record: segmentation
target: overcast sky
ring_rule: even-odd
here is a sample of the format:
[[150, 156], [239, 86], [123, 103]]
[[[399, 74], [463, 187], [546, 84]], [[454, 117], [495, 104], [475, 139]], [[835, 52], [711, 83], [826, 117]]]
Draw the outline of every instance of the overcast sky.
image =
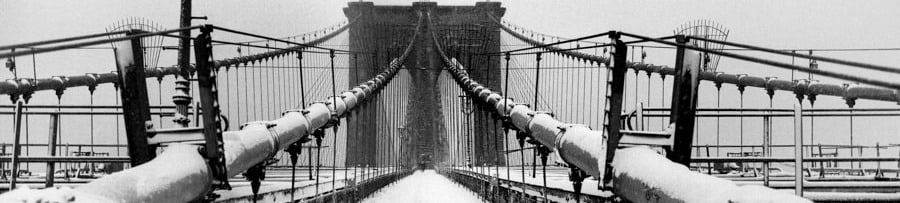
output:
[[[691, 1], [609, 1], [577, 0], [555, 1], [517, 0], [501, 2], [507, 9], [506, 20], [539, 32], [568, 37], [576, 37], [615, 29], [652, 36], [668, 35], [677, 26], [694, 19], [710, 19], [720, 23], [731, 30], [729, 40], [777, 48], [855, 48], [900, 47], [900, 22], [896, 21], [900, 15], [895, 9], [900, 7], [899, 1], [819, 1], [807, 0], [785, 1], [772, 0], [730, 1], [699, 0]], [[28, 1], [0, 0], [0, 26], [0, 44], [9, 44], [101, 32], [111, 24], [121, 19], [136, 17], [146, 18], [170, 28], [177, 26], [179, 1], [167, 0], [106, 1], [100, 0], [68, 1]], [[260, 2], [252, 1], [225, 0], [221, 1], [194, 1], [194, 15], [209, 16], [209, 20], [194, 23], [207, 23], [274, 36], [288, 36], [320, 28], [345, 20], [342, 10], [347, 1], [277, 0]], [[868, 53], [864, 55], [848, 54], [843, 56], [883, 65], [900, 64], [900, 58], [894, 52], [887, 55]], [[411, 1], [386, 0], [374, 2], [378, 5], [410, 5]], [[438, 5], [472, 5], [475, 1], [438, 1]], [[175, 44], [174, 39], [166, 44]], [[8, 76], [5, 71], [0, 77]]]
[[[882, 0], [861, 1], [815, 0], [753, 0], [731, 1], [709, 0], [673, 1], [618, 0], [563, 0], [559, 1], [512, 0], [500, 2], [507, 10], [504, 20], [540, 32], [567, 37], [575, 37], [615, 30], [619, 30], [651, 36], [669, 36], [675, 27], [694, 19], [710, 19], [722, 24], [730, 30], [729, 40], [774, 48], [794, 49], [825, 48], [900, 48], [900, 1]], [[121, 1], [92, 0], [62, 1], [0, 0], [0, 45], [42, 40], [102, 32], [111, 24], [121, 19], [135, 17], [149, 19], [170, 28], [176, 27], [179, 13], [179, 0], [143, 0]], [[209, 20], [194, 23], [208, 23], [270, 36], [288, 36], [318, 29], [346, 20], [341, 9], [347, 5], [347, 1], [294, 0], [244, 1], [232, 0], [194, 0], [194, 16], [208, 16]], [[109, 50], [86, 50], [77, 52], [62, 52], [36, 56], [38, 77], [81, 74], [88, 72], [109, 72], [114, 68]], [[882, 52], [831, 52], [818, 54], [869, 63], [900, 67], [900, 51]], [[732, 61], [723, 61], [719, 69], [731, 73], [753, 73], [760, 76], [778, 76], [784, 79], [791, 72]], [[671, 55], [650, 53], [650, 62], [671, 65]], [[30, 56], [18, 61], [22, 74], [32, 76]], [[410, 5], [412, 1], [394, 0], [378, 0], [375, 5]], [[174, 51], [165, 52], [159, 65], [166, 66], [174, 64]], [[474, 1], [455, 0], [451, 1], [438, 1], [438, 5], [473, 5]], [[884, 79], [896, 79], [898, 76], [861, 72], [869, 76]], [[823, 69], [856, 72], [839, 66], [822, 65]], [[843, 107], [840, 98], [831, 98], [831, 107]], [[885, 102], [868, 106], [897, 108], [895, 104]], [[0, 79], [11, 78], [12, 74], [2, 69]], [[736, 104], [736, 95], [730, 95], [725, 103]], [[884, 137], [886, 142], [899, 142], [900, 138], [890, 138]], [[878, 130], [869, 129], [869, 134], [879, 134]], [[788, 61], [791, 59], [782, 57], [774, 60]], [[165, 43], [174, 46], [174, 39]], [[753, 103], [768, 103], [762, 100]], [[890, 123], [897, 123], [893, 117]]]

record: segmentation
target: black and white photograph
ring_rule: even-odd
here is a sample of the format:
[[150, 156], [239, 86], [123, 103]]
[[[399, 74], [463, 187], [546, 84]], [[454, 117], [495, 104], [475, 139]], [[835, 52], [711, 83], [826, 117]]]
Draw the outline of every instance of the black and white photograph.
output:
[[358, 202], [371, 203], [489, 202], [508, 203], [779, 203], [900, 202], [900, 1], [800, 0], [291, 0], [78, 0], [0, 0], [0, 173], [0, 203], [154, 203], [209, 202], [232, 203]]

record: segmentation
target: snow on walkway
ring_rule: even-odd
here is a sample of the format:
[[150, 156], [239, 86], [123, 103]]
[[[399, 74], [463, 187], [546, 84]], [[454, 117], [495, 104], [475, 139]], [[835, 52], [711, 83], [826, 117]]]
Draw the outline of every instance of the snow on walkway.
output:
[[428, 170], [424, 171], [417, 171], [413, 174], [400, 180], [395, 183], [376, 192], [368, 198], [361, 201], [366, 203], [389, 202], [462, 202], [486, 202], [479, 198], [476, 194], [468, 190], [461, 185], [455, 183], [445, 177], [438, 174], [433, 170]]

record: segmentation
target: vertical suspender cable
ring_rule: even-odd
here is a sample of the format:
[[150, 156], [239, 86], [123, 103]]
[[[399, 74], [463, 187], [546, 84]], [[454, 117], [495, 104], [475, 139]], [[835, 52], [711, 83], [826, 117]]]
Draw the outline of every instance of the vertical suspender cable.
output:
[[463, 171], [468, 169], [467, 165], [469, 160], [467, 148], [467, 142], [468, 140], [466, 134], [467, 129], [465, 125], [466, 120], [465, 119], [466, 117], [464, 113], [464, 104], [462, 99], [457, 99], [462, 96], [463, 93], [460, 89], [454, 88], [454, 93], [452, 96], [457, 97], [455, 98], [451, 98], [454, 113], [455, 117], [454, 119], [455, 132], [457, 139], [457, 149], [459, 156], [458, 161], [458, 165]]
[[539, 90], [540, 70], [541, 53], [537, 53], [536, 55], [536, 59], [535, 74], [536, 72], [535, 79], [535, 86], [534, 97], [533, 102], [535, 111], [539, 110], [539, 104], [538, 100]]
[[[586, 69], [585, 61], [579, 60], [575, 62], [579, 70], [578, 76], [581, 76], [580, 80], [583, 85], [587, 84], [589, 89], [582, 89], [579, 99], [579, 102], [581, 102], [581, 108], [577, 111], [580, 111], [579, 120], [581, 123], [585, 123], [589, 126], [591, 122], [588, 122], [589, 118], [590, 109], [589, 105], [587, 105], [585, 100], [589, 100], [590, 97], [585, 95], [589, 95], [592, 88], [592, 78], [590, 78], [590, 69]], [[584, 92], [584, 90], [588, 90], [588, 92]], [[580, 45], [575, 46], [580, 48]]]
[[[263, 106], [263, 119], [267, 120], [273, 117], [272, 115], [273, 107], [273, 102], [266, 101], [270, 98], [274, 98], [272, 94], [274, 90], [273, 86], [274, 80], [271, 73], [275, 68], [273, 62], [275, 57], [268, 57], [264, 59], [265, 65], [259, 70], [261, 71], [260, 84], [264, 86], [261, 87], [261, 93], [260, 102]], [[265, 45], [268, 49], [270, 43], [267, 41]]]
[[[297, 154], [302, 152], [301, 143], [297, 142], [290, 146], [287, 150], [291, 150], [291, 175], [291, 202], [294, 202], [296, 200], [294, 195], [295, 191], [296, 177], [297, 159]], [[286, 70], [290, 72], [288, 77], [290, 82], [288, 85], [290, 86], [294, 86], [293, 73], [293, 67]], [[295, 95], [293, 91], [289, 91], [288, 94], [290, 98], [289, 101], [294, 101], [293, 95]], [[291, 67], [292, 62], [288, 58], [286, 62], [288, 63], [287, 67]], [[291, 53], [287, 53], [287, 57], [291, 57]], [[297, 147], [294, 150], [290, 148]], [[290, 105], [290, 103], [287, 104]], [[294, 88], [289, 88], [292, 89]]]
[[[90, 151], [90, 156], [95, 156], [95, 152], [94, 147], [95, 144], [94, 137], [94, 94], [95, 86], [90, 86], [89, 89], [89, 98], [90, 106], [89, 122], [90, 134], [89, 132], [91, 146], [89, 147]], [[90, 172], [93, 176], [95, 164], [92, 162], [89, 167], [91, 171]], [[46, 173], [51, 176], [52, 176], [53, 172], [49, 171]], [[48, 147], [50, 147], [49, 144]], [[161, 98], [160, 101], [161, 103]]]
[[388, 87], [390, 91], [388, 104], [391, 106], [391, 110], [388, 111], [391, 112], [390, 119], [391, 126], [387, 129], [389, 133], [388, 136], [390, 138], [388, 144], [388, 155], [389, 155], [387, 160], [390, 167], [389, 170], [389, 174], [393, 174], [394, 170], [396, 169], [395, 164], [395, 152], [394, 150], [396, 138], [395, 139], [396, 133], [397, 120], [396, 117], [398, 113], [396, 106], [398, 102], [397, 99], [396, 84], [392, 82], [388, 83]]
[[233, 121], [232, 117], [233, 118], [231, 114], [230, 114], [232, 106], [231, 97], [230, 98], [231, 85], [229, 77], [230, 66], [226, 66], [225, 69], [225, 74], [224, 78], [225, 82], [226, 104], [224, 105], [228, 107], [226, 109], [226, 114], [229, 119], [228, 122], [228, 126], [235, 126], [229, 124]]
[[450, 137], [451, 151], [452, 154], [451, 159], [451, 168], [455, 169], [458, 164], [460, 156], [459, 155], [458, 142], [459, 144], [458, 138], [455, 130], [456, 124], [455, 120], [456, 112], [454, 108], [453, 89], [449, 80], [445, 80], [446, 99], [447, 102], [448, 122], [447, 130]]
[[[119, 122], [120, 120], [118, 115], [115, 115], [116, 125], [116, 139], [116, 148], [115, 146], [116, 152], [116, 156], [120, 156], [120, 127]], [[119, 107], [124, 113], [124, 109], [122, 109], [119, 105], [119, 99], [121, 98], [116, 96], [115, 99], [114, 103], [116, 107]], [[119, 90], [118, 83], [113, 83], [113, 86], [117, 95], [120, 95]], [[115, 54], [115, 49], [113, 51]], [[36, 79], [36, 73], [34, 76], [35, 76]]]
[[[277, 118], [277, 117], [282, 109], [283, 103], [283, 99], [282, 88], [284, 84], [282, 79], [283, 75], [282, 70], [283, 66], [280, 54], [272, 57], [272, 63], [271, 76], [273, 77], [269, 83], [273, 84], [272, 85], [272, 91], [274, 95], [273, 97], [267, 97], [274, 99], [274, 102], [271, 102], [273, 107], [272, 114], [271, 118]], [[275, 42], [275, 47], [277, 50], [277, 42]]]
[[[30, 145], [29, 147], [30, 141], [30, 117], [27, 113], [24, 115], [25, 119], [25, 148], [25, 155], [28, 156], [30, 152]], [[32, 61], [33, 75], [36, 74], [36, 54], [32, 54]], [[30, 163], [26, 163], [24, 168], [30, 171]], [[29, 108], [26, 106], [24, 106], [23, 109], [24, 112], [28, 112]], [[34, 50], [34, 47], [30, 49]], [[36, 76], [33, 78], [37, 78]]]
[[570, 106], [567, 104], [571, 101], [562, 101], [552, 100], [554, 98], [559, 98], [560, 95], [569, 93], [571, 91], [569, 86], [571, 83], [569, 76], [569, 72], [565, 66], [565, 62], [559, 54], [554, 53], [549, 55], [553, 58], [551, 58], [554, 62], [554, 67], [547, 67], [552, 71], [556, 72], [556, 77], [550, 77], [553, 78], [565, 78], [565, 80], [562, 84], [557, 87], [556, 93], [551, 93], [550, 99], [547, 103], [548, 105], [548, 111], [556, 110], [562, 112], [566, 112], [559, 115], [565, 115], [565, 118], [561, 118], [561, 120], [570, 121], [571, 116], [568, 112]]
[[[855, 152], [854, 143], [854, 111], [852, 103], [849, 107], [850, 108], [849, 115], [849, 133], [850, 157], [852, 157], [855, 155], [854, 150]], [[850, 168], [852, 169], [856, 168], [854, 166], [854, 162], [850, 160]], [[860, 163], [860, 167], [861, 169], [861, 165]]]
[[[507, 181], [511, 181], [510, 177], [509, 154], [509, 150], [508, 131], [503, 131], [504, 139], [504, 152], [505, 164], [507, 171], [506, 176], [507, 174]], [[504, 59], [506, 60], [505, 68], [504, 85], [503, 95], [509, 95], [509, 71], [510, 53], [506, 51]], [[507, 108], [509, 99], [504, 99], [504, 115], [505, 119], [510, 119], [509, 113], [505, 112], [505, 108]]]
[[[267, 120], [273, 116], [271, 116], [272, 110], [272, 102], [265, 101], [264, 97], [265, 98], [272, 98], [271, 94], [273, 89], [271, 86], [273, 82], [271, 82], [272, 79], [271, 74], [271, 70], [273, 70], [273, 65], [272, 63], [273, 57], [266, 57], [263, 62], [260, 69], [260, 77], [259, 81], [261, 86], [260, 89], [260, 95], [259, 100], [262, 106], [262, 119]], [[266, 41], [265, 45], [268, 50], [269, 47], [269, 41]]]
[[[259, 111], [257, 100], [256, 98], [259, 98], [256, 93], [256, 88], [257, 84], [255, 81], [257, 69], [256, 65], [256, 61], [251, 61], [252, 69], [250, 70], [251, 74], [250, 84], [251, 88], [251, 92], [253, 95], [252, 97], [248, 97], [248, 99], [253, 98], [252, 101], [253, 105], [250, 106], [253, 108], [252, 114], [253, 112], [252, 120], [256, 120], [260, 118], [256, 115]], [[250, 49], [248, 44], [248, 54], [249, 56]], [[249, 119], [246, 121], [250, 121]]]
[[[740, 139], [739, 140], [739, 151], [742, 155], [743, 154], [744, 145], [743, 147], [744, 136], [744, 88], [741, 86], [739, 86], [740, 98], [739, 106], [740, 120], [739, 131], [740, 129], [739, 135]], [[717, 147], [717, 157], [719, 154], [719, 147]]]
[[[116, 125], [116, 133], [115, 137], [116, 143], [116, 156], [120, 156], [121, 154], [121, 149], [120, 144], [121, 146], [120, 139], [120, 127], [119, 123], [120, 119], [119, 120], [119, 115], [115, 115]], [[115, 97], [115, 106], [119, 108], [119, 97]], [[118, 85], [114, 85], [115, 91], [116, 91], [116, 95], [119, 95], [119, 90]]]
[[[289, 57], [289, 54], [283, 54], [279, 56], [279, 60], [280, 64], [279, 71], [280, 80], [279, 84], [281, 84], [279, 93], [280, 95], [280, 109], [276, 110], [276, 115], [281, 115], [277, 112], [282, 112], [287, 109], [292, 108], [288, 105], [290, 100], [289, 96], [291, 95], [287, 91], [290, 84], [288, 78], [290, 75], [289, 61], [286, 61], [285, 57]], [[286, 45], [289, 46], [289, 44]]]
[[[63, 143], [62, 140], [62, 119], [62, 115], [59, 115], [59, 119], [60, 121], [57, 125], [57, 127], [59, 127], [58, 133], [58, 137], [57, 139], [59, 143]], [[57, 92], [57, 112], [61, 112], [61, 102], [62, 92]], [[69, 177], [69, 167], [71, 167], [71, 163], [66, 163], [67, 166], [62, 168], [65, 168], [65, 174], [64, 176], [67, 180]], [[67, 149], [65, 157], [69, 155]], [[14, 172], [14, 176], [18, 175], [18, 172]], [[29, 128], [26, 128], [26, 132], [27, 130]], [[27, 147], [26, 149], [26, 154], [27, 152]], [[26, 137], [27, 139], [27, 135], [26, 133]], [[27, 164], [26, 167], [28, 166]]]
[[717, 113], [716, 120], [716, 152], [717, 156], [720, 156], [720, 150], [719, 145], [720, 147], [720, 129], [721, 125], [720, 118], [721, 120], [720, 111], [717, 110], [721, 107], [721, 85], [717, 85], [717, 92], [716, 97], [717, 95], [716, 102]]
[[[570, 80], [568, 83], [568, 91], [570, 95], [580, 95], [580, 92], [576, 88], [579, 82], [578, 77], [580, 69], [576, 68], [577, 64], [573, 64], [574, 59], [566, 57], [564, 62], [566, 69], [563, 69], [563, 72], [566, 73], [566, 77]], [[581, 99], [577, 96], [571, 100], [566, 100], [568, 108], [564, 111], [566, 115], [570, 118], [569, 122], [575, 122], [573, 121], [584, 122], [580, 118], [581, 113], [573, 110], [579, 109], [578, 102]], [[564, 55], [558, 55], [558, 57], [562, 57]], [[560, 98], [561, 96], [556, 97]]]
[[[336, 162], [337, 140], [337, 133], [339, 124], [335, 124], [332, 128], [333, 128], [332, 133], [333, 131], [332, 140], [332, 177], [332, 198], [334, 201], [335, 188], [336, 176]], [[335, 53], [334, 49], [329, 51], [330, 57], [331, 76], [332, 82], [332, 98], [333, 106], [335, 107], [335, 111], [337, 110], [337, 106], [336, 99], [337, 101], [336, 92], [336, 80], [334, 62]], [[336, 116], [336, 112], [332, 112], [333, 116]], [[339, 120], [335, 121], [336, 122], [340, 122]]]
[[[539, 102], [538, 100], [539, 94], [540, 68], [541, 54], [540, 52], [536, 54], [536, 68], [535, 84], [534, 99], [535, 111], [540, 108], [539, 107]], [[532, 148], [532, 178], [536, 178], [537, 152], [537, 147], [533, 147], [535, 148]]]
[[[163, 77], [161, 76], [157, 78], [158, 86], [157, 92], [158, 99], [158, 103], [159, 107], [157, 111], [162, 112], [162, 90], [161, 92], [162, 87], [161, 83], [163, 79]], [[159, 120], [159, 127], [162, 128], [163, 122], [162, 124], [163, 118], [162, 114], [159, 114], [158, 118]], [[91, 91], [91, 94], [93, 94], [93, 91]], [[91, 149], [92, 151], [93, 154], [93, 149]]]
[[[442, 71], [439, 77], [441, 78], [441, 88], [442, 108], [446, 108], [445, 112], [446, 114], [444, 118], [445, 127], [444, 130], [447, 137], [449, 160], [451, 169], [455, 169], [456, 159], [457, 159], [456, 152], [455, 143], [456, 141], [452, 131], [453, 124], [452, 115], [453, 117], [452, 103], [450, 103], [451, 88], [449, 83], [449, 79], [446, 79], [445, 75], [446, 71]], [[444, 105], [444, 100], [448, 102]]]
[[[594, 120], [595, 116], [592, 115], [597, 105], [594, 105], [595, 101], [594, 93], [596, 93], [594, 89], [594, 82], [595, 74], [598, 70], [591, 67], [593, 62], [587, 61], [586, 60], [584, 66], [589, 73], [588, 79], [589, 81], [589, 88], [588, 101], [586, 104], [588, 107], [588, 111], [587, 116], [588, 126], [592, 126], [594, 124]], [[596, 56], [596, 49], [594, 49]]]
[[[763, 125], [769, 128], [764, 130], [764, 132], [767, 131], [770, 133], [764, 133], [763, 144], [765, 152], [763, 152], [763, 156], [771, 156], [771, 147], [770, 147], [772, 140], [772, 118], [768, 119], [764, 119], [764, 122], [769, 122]], [[770, 175], [769, 170], [770, 165], [769, 162], [763, 162], [764, 182], [764, 186], [769, 186]], [[770, 102], [769, 103], [769, 111], [767, 111], [768, 115], [772, 113], [773, 105], [773, 101], [774, 91], [766, 90], [769, 95]], [[744, 167], [746, 165], [742, 163], [742, 170]], [[799, 159], [802, 159], [802, 157], [795, 157]], [[794, 174], [800, 176], [803, 174]], [[794, 167], [802, 167], [802, 165]], [[795, 124], [796, 125], [803, 125], [801, 124]], [[742, 152], [741, 156], [744, 156]]]
[[[305, 99], [306, 95], [305, 89], [305, 85], [303, 73], [303, 53], [302, 51], [298, 51], [298, 59], [299, 63], [298, 63], [300, 82], [299, 80], [300, 86], [300, 91], [301, 101], [300, 108], [305, 110], [307, 103]], [[312, 148], [308, 148], [308, 162], [307, 160], [308, 168], [309, 180], [314, 180], [313, 175]]]
[[[664, 74], [660, 74], [661, 81], [660, 88], [660, 98], [661, 96], [660, 102], [660, 106], [661, 108], [665, 108], [665, 76]], [[666, 124], [665, 117], [661, 117], [663, 118], [660, 118], [661, 124], [661, 130], [665, 130], [666, 126]], [[670, 109], [672, 108], [670, 104]]]
[[[319, 194], [319, 185], [321, 177], [320, 175], [321, 157], [321, 147], [322, 149], [321, 143], [321, 139], [323, 138], [317, 137], [316, 152], [315, 177], [316, 175], [315, 182], [316, 186], [315, 188], [316, 194]], [[314, 58], [314, 68], [316, 64], [317, 66], [318, 64], [318, 59], [317, 61], [315, 56]], [[321, 129], [316, 129], [319, 130]]]
[[[647, 101], [646, 106], [649, 107], [651, 106], [650, 102], [652, 101], [651, 98], [651, 88], [652, 72], [648, 71], [646, 73], [647, 77], [646, 92], [647, 92], [646, 103]], [[644, 125], [643, 125], [645, 130], [649, 130], [650, 117], [646, 116], [645, 115]]]
[[[237, 124], [241, 123], [246, 122], [247, 119], [245, 117], [242, 121], [241, 112], [241, 106], [247, 104], [246, 99], [247, 97], [246, 92], [247, 94], [246, 82], [245, 84], [243, 89], [242, 89], [245, 94], [244, 98], [244, 102], [241, 102], [240, 97], [241, 99], [240, 92], [241, 88], [240, 83], [242, 80], [240, 76], [244, 76], [244, 81], [246, 81], [246, 77], [247, 67], [245, 62], [244, 65], [244, 74], [240, 74], [238, 67], [240, 67], [240, 64], [236, 65], [235, 78], [235, 84], [237, 100], [238, 104], [236, 105], [237, 109], [236, 108], [237, 114]], [[239, 45], [238, 50], [239, 58], [241, 55], [240, 46]], [[249, 112], [245, 112], [245, 116], [249, 114]]]
[[[636, 109], [637, 109], [637, 105], [639, 96], [638, 97], [639, 81], [639, 71], [635, 69], [633, 70], [635, 78], [634, 84], [635, 84], [634, 90], [635, 88], [634, 95], [634, 104], [633, 108]], [[634, 62], [635, 50], [636, 50], [633, 45], [629, 48], [631, 51], [631, 61]]]
[[[497, 159], [498, 153], [496, 148], [491, 149], [490, 147], [485, 147], [487, 154], [492, 154], [493, 158], [494, 165], [495, 171], [499, 171], [497, 163]], [[493, 63], [486, 63], [486, 83], [487, 87], [490, 87], [491, 75], [491, 68], [493, 65]], [[487, 140], [489, 143], [491, 139], [493, 137], [495, 145], [496, 146], [497, 139], [496, 128], [496, 119], [493, 126], [491, 126], [488, 132], [492, 132], [493, 136], [489, 136]], [[484, 108], [483, 110], [484, 120], [482, 121], [491, 120], [489, 112], [489, 108]], [[490, 56], [485, 56], [487, 62], [490, 62]], [[484, 127], [488, 129], [488, 123], [484, 123]], [[498, 176], [500, 175], [495, 173], [494, 176]], [[485, 162], [489, 162], [491, 160], [485, 160]], [[488, 167], [488, 172], [490, 169]], [[486, 146], [488, 143], [485, 143]], [[500, 177], [495, 177], [498, 178]]]
[[[526, 165], [525, 156], [524, 139], [526, 139], [522, 136], [523, 134], [525, 129], [520, 129], [520, 130], [517, 134], [518, 142], [520, 149], [520, 158], [521, 178], [521, 182], [520, 184], [524, 185], [526, 180], [525, 178], [526, 174]], [[526, 187], [521, 187], [522, 191], [522, 196], [524, 199], [525, 195], [525, 191]]]
[[[474, 111], [473, 106], [469, 105], [468, 95], [463, 95], [467, 97], [465, 97], [463, 102], [464, 110], [469, 111], [465, 113], [465, 119], [466, 141], [466, 145], [468, 160], [467, 158], [468, 163], [467, 164], [470, 168], [473, 166], [477, 167], [478, 165], [479, 157], [475, 156], [474, 143], [475, 140], [470, 131], [474, 131], [474, 124], [471, 120], [471, 113]], [[477, 70], [473, 64], [473, 55], [470, 53], [468, 53], [466, 58], [467, 62], [467, 66], [465, 67], [475, 73]], [[466, 36], [471, 34], [470, 28], [466, 28]]]
[[[350, 138], [349, 123], [348, 119], [348, 126], [345, 131], [345, 144], [344, 175], [345, 179], [349, 179], [348, 177], [351, 164], [349, 161], [349, 157], [356, 156], [355, 150], [355, 146], [350, 146], [351, 144], [355, 144], [355, 142], [349, 142]], [[358, 68], [356, 65], [356, 53], [350, 53], [351, 55], [347, 57], [352, 57], [354, 64], [354, 77], [353, 84], [356, 84], [358, 79]], [[354, 120], [354, 125], [356, 130], [353, 132], [355, 133], [359, 131], [359, 119], [357, 116]], [[349, 73], [350, 69], [349, 61], [347, 65], [348, 71], [348, 75]], [[354, 168], [354, 175], [355, 173], [355, 166]], [[350, 80], [348, 77], [348, 83]], [[356, 113], [356, 111], [350, 113]], [[355, 180], [355, 175], [353, 179]]]

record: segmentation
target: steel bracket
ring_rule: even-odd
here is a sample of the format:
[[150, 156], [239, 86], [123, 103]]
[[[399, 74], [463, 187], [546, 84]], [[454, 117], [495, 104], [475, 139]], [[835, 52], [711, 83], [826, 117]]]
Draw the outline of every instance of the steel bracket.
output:
[[221, 125], [221, 120], [216, 80], [216, 73], [214, 70], [211, 33], [213, 29], [212, 25], [207, 25], [200, 28], [201, 33], [194, 41], [194, 49], [196, 65], [196, 71], [200, 97], [201, 101], [203, 127], [204, 143], [200, 149], [200, 151], [208, 163], [212, 177], [212, 185], [214, 189], [223, 189], [230, 190], [231, 186], [229, 185], [224, 150], [224, 144], [222, 136], [223, 132]]
[[[118, 76], [118, 86], [121, 87], [120, 96], [122, 101], [123, 115], [128, 146], [128, 153], [131, 160], [132, 167], [142, 164], [151, 160], [155, 157], [155, 147], [149, 145], [148, 140], [148, 129], [152, 128], [149, 104], [144, 69], [144, 64], [142, 42], [140, 37], [132, 40], [120, 42], [119, 46], [115, 51]], [[143, 33], [143, 31], [136, 30], [130, 31], [125, 35], [137, 35]]]
[[[683, 46], [678, 46], [676, 51], [675, 74], [673, 84], [670, 121], [670, 129], [674, 136], [671, 149], [666, 155], [671, 161], [687, 166], [690, 164], [697, 103], [701, 58], [695, 51], [688, 50]], [[686, 45], [689, 41], [687, 37], [683, 35], [676, 35], [676, 41], [681, 45]]]
[[619, 144], [622, 145], [641, 145], [662, 147], [670, 150], [674, 143], [675, 124], [671, 124], [665, 131], [640, 131], [624, 130], [620, 130], [620, 134], [621, 136]]
[[546, 114], [552, 117], [555, 117], [555, 114], [553, 112], [547, 111], [531, 111], [533, 112], [529, 112], [526, 114], [532, 117], [533, 117], [538, 114]]
[[147, 130], [148, 140], [148, 144], [152, 146], [162, 146], [174, 143], [178, 143], [201, 144], [205, 142], [204, 128], [197, 127], [193, 128], [186, 128], [164, 129], [151, 129]]

